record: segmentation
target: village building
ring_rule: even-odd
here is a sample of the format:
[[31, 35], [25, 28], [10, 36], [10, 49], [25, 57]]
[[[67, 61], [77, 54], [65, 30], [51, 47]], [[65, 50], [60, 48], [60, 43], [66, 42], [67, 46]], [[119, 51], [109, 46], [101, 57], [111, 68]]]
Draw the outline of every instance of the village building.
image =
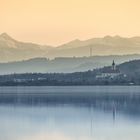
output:
[[117, 68], [114, 60], [113, 59], [112, 66], [103, 68], [100, 72], [96, 77], [96, 78], [101, 79], [99, 78], [103, 79], [108, 78], [113, 78], [117, 77], [121, 75], [121, 73], [119, 69], [120, 68]]

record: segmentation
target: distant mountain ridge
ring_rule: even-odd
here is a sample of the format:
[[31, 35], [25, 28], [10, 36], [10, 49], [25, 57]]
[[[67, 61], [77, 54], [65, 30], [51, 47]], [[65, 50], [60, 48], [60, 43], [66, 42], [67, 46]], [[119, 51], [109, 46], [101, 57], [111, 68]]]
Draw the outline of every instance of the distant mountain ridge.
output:
[[13, 62], [5, 63], [0, 63], [0, 74], [4, 74], [19, 73], [55, 73], [64, 73], [81, 72], [95, 69], [96, 68], [100, 68], [106, 66], [110, 66], [111, 64], [114, 59], [117, 65], [124, 62], [131, 60], [136, 60], [140, 59], [140, 55], [136, 55], [136, 54], [134, 55], [126, 55], [120, 56], [122, 55], [103, 56], [84, 57], [60, 57], [50, 60], [46, 58], [36, 58], [28, 60], [22, 61]]
[[19, 61], [33, 58], [38, 57], [45, 57], [53, 59], [53, 58], [58, 57], [81, 57], [86, 56], [86, 57], [90, 55], [90, 48], [92, 48], [92, 55], [94, 56], [101, 55], [99, 56], [110, 55], [119, 55], [136, 54], [140, 54], [140, 37], [136, 37], [126, 38], [118, 36], [106, 36], [102, 38], [94, 38], [82, 41], [78, 39], [72, 41], [56, 47], [51, 46], [47, 45], [40, 45], [32, 43], [27, 43], [15, 40], [6, 33], [4, 33], [0, 35], [0, 62], [4, 62]]

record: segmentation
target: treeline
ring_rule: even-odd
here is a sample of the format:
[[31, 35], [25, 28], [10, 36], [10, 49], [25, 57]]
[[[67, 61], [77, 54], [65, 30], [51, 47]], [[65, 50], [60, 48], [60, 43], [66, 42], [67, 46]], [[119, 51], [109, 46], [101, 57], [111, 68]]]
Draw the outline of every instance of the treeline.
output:
[[94, 70], [93, 71], [81, 72], [72, 73], [68, 74], [60, 73], [48, 73], [44, 74], [38, 73], [34, 73], [18, 74], [6, 75], [0, 76], [0, 86], [64, 86], [69, 85], [67, 86], [74, 85], [127, 85], [132, 82], [135, 84], [140, 84], [140, 77], [139, 80], [137, 83], [133, 82], [136, 80], [133, 79], [133, 81], [131, 79], [133, 78], [128, 77], [127, 78], [119, 77], [112, 79], [108, 78], [102, 79], [97, 79], [96, 76], [99, 72], [100, 71]]

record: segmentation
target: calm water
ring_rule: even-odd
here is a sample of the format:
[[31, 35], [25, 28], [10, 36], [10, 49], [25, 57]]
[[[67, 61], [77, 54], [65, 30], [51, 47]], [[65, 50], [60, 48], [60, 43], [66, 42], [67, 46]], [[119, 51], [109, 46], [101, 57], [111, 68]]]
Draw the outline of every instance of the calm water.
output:
[[140, 87], [121, 87], [117, 86], [113, 87], [92, 87], [87, 87], [17, 87], [4, 87], [0, 88], [0, 140], [140, 140]]

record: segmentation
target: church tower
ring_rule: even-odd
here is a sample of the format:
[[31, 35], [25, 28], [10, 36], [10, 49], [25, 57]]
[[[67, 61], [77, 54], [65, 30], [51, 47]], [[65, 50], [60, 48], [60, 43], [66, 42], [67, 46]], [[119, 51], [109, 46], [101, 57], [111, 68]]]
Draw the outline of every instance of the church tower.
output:
[[113, 61], [112, 66], [112, 70], [115, 70], [116, 68], [116, 66], [114, 60]]

